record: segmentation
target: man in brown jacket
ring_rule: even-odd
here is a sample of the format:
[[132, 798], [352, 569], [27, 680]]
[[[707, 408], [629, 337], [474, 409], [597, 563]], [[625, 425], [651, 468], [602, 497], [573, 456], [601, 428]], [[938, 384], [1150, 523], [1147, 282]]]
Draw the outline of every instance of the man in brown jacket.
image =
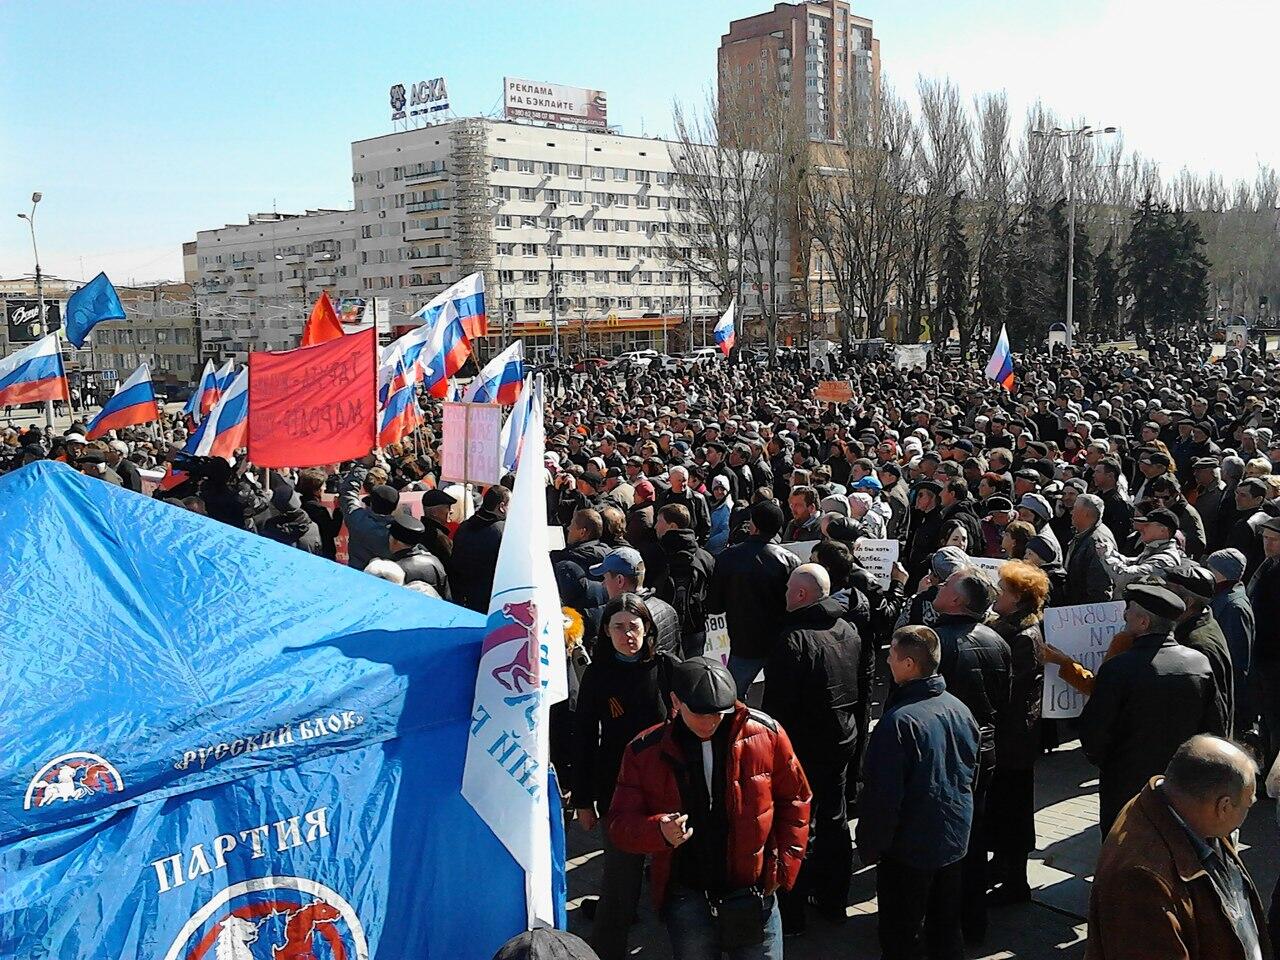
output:
[[1255, 797], [1256, 768], [1251, 758], [1231, 741], [1200, 734], [1183, 743], [1170, 762], [1163, 777], [1156, 777], [1122, 810], [1103, 846], [1090, 899], [1087, 960], [1266, 960], [1273, 957], [1262, 904], [1229, 836], [1244, 822]]

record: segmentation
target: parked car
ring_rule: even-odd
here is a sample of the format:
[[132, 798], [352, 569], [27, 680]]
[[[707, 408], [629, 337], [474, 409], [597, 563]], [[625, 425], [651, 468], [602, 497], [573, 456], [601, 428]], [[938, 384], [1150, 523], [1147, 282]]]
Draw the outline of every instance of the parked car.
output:
[[573, 372], [580, 373], [590, 372], [598, 369], [608, 367], [611, 361], [607, 358], [596, 356], [591, 356], [579, 359], [573, 364], [572, 368]]
[[649, 349], [624, 353], [615, 358], [606, 365], [605, 369], [615, 369], [631, 367], [647, 368], [652, 361], [659, 356], [657, 351]]

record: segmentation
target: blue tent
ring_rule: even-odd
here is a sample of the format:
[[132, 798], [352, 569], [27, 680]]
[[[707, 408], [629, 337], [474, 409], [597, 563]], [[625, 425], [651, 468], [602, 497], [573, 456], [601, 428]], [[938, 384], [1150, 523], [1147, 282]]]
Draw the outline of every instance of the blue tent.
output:
[[459, 793], [484, 617], [46, 462], [0, 477], [0, 956], [32, 958], [151, 957], [167, 960], [486, 958], [524, 925], [524, 873]]

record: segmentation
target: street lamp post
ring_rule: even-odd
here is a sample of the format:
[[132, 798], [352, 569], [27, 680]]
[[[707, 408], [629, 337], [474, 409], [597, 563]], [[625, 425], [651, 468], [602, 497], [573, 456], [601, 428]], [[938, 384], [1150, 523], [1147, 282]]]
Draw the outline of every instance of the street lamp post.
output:
[[[1056, 127], [1049, 131], [1032, 130], [1030, 135], [1067, 141], [1068, 178], [1067, 183], [1068, 222], [1067, 278], [1066, 297], [1066, 348], [1071, 349], [1074, 345], [1074, 329], [1073, 318], [1074, 292], [1075, 174], [1078, 163], [1083, 157], [1083, 141], [1100, 135], [1117, 133], [1117, 128], [1113, 126], [1095, 128], [1087, 124], [1079, 128], [1067, 129]], [[1073, 140], [1080, 145], [1073, 146]]]
[[559, 286], [556, 269], [556, 251], [558, 246], [559, 232], [554, 230], [548, 234], [548, 250], [550, 258], [550, 288], [551, 300], [550, 304], [553, 341], [553, 355], [557, 366], [561, 363], [558, 317]]
[[[42, 273], [38, 253], [34, 223], [37, 205], [42, 199], [42, 193], [37, 191], [32, 193], [32, 206], [30, 214], [20, 213], [16, 216], [27, 221], [30, 231], [35, 267], [35, 280], [38, 305], [37, 304], [39, 322], [44, 333], [49, 333], [43, 289]], [[46, 400], [45, 405], [46, 428], [52, 433], [53, 425], [53, 400]]]

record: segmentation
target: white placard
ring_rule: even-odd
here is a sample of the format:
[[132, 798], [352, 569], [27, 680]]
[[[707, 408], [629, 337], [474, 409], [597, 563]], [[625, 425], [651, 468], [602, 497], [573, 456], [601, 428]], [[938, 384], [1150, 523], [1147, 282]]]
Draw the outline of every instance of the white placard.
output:
[[882, 588], [887, 590], [891, 584], [891, 573], [893, 565], [899, 558], [900, 543], [895, 539], [882, 539], [862, 538], [857, 541], [852, 552], [856, 560], [872, 575]]
[[821, 541], [817, 540], [811, 541], [787, 542], [778, 544], [782, 549], [786, 550], [794, 555], [799, 559], [801, 563], [809, 563], [813, 548]]
[[704, 656], [718, 658], [722, 664], [727, 665], [730, 654], [730, 642], [727, 627], [727, 619], [725, 614], [711, 614], [706, 617], [706, 641], [704, 649]]
[[548, 550], [552, 551], [565, 549], [566, 545], [565, 534], [564, 528], [558, 525], [548, 525], [547, 530]]
[[[1095, 674], [1103, 660], [1115, 634], [1123, 629], [1124, 601], [1109, 601], [1046, 609], [1044, 620], [1045, 641]], [[1078, 717], [1087, 697], [1060, 678], [1058, 665], [1045, 663], [1042, 716], [1046, 718], [1068, 719]]]
[[983, 572], [994, 585], [999, 586], [999, 572], [1001, 567], [1009, 561], [1003, 558], [994, 558], [971, 556], [967, 558], [966, 564], [977, 568]]
[[896, 369], [911, 369], [916, 366], [926, 366], [932, 343], [923, 344], [897, 344], [894, 348], [894, 361]]
[[502, 421], [502, 406], [497, 404], [467, 402], [451, 403], [445, 402], [442, 410], [443, 440], [441, 479], [445, 481], [471, 482], [486, 485], [498, 484], [502, 474], [499, 444]]

